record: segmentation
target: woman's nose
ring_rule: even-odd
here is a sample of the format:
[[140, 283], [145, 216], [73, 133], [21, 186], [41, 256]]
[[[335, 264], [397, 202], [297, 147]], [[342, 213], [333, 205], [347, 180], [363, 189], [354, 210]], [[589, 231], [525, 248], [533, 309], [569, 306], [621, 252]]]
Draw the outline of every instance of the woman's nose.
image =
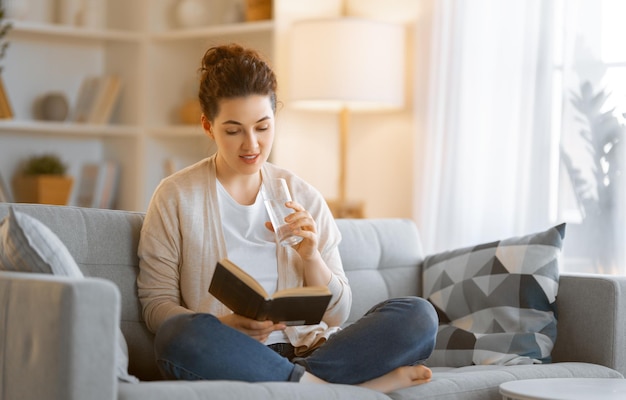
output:
[[251, 149], [255, 149], [258, 145], [258, 141], [255, 133], [251, 131], [247, 131], [245, 137], [244, 146], [247, 148]]

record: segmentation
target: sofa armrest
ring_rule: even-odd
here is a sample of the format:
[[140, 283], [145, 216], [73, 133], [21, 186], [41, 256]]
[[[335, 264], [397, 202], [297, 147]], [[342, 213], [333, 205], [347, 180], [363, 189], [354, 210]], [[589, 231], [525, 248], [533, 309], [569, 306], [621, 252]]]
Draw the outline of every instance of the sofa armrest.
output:
[[557, 339], [552, 353], [554, 362], [572, 361], [598, 364], [613, 368], [626, 376], [626, 277], [620, 276], [596, 275], [583, 275], [563, 274], [560, 279], [557, 301], [558, 318], [557, 333]]
[[72, 400], [87, 399], [112, 400], [117, 398], [117, 380], [115, 370], [116, 334], [119, 328], [120, 308], [120, 294], [116, 286], [109, 281], [94, 278], [76, 279], [42, 274], [26, 273], [0, 272], [0, 397], [8, 399], [57, 399]]

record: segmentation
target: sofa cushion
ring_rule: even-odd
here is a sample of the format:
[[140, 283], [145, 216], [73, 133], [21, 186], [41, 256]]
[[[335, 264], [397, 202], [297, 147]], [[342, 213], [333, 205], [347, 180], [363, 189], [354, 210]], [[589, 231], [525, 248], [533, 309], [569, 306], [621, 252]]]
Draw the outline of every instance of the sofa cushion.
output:
[[[56, 235], [44, 224], [35, 218], [23, 213], [15, 211], [11, 208], [8, 215], [0, 223], [0, 270], [23, 272], [45, 273], [82, 279], [84, 277], [80, 269], [66, 247]], [[116, 371], [119, 379], [129, 382], [134, 382], [138, 380], [133, 376], [128, 374], [128, 351], [126, 342], [120, 330], [118, 334], [118, 345], [116, 351]]]
[[339, 249], [344, 269], [349, 281], [352, 293], [352, 304], [347, 324], [355, 322], [375, 305], [390, 298], [409, 296], [420, 296], [422, 286], [421, 279], [422, 275], [417, 267], [424, 258], [419, 232], [414, 222], [408, 219], [390, 218], [388, 219], [337, 219], [336, 222], [342, 236]]
[[65, 246], [55, 234], [46, 226], [38, 220], [27, 215], [16, 211], [11, 208], [8, 215], [0, 224], [0, 234], [2, 251], [0, 255], [1, 269], [22, 272], [49, 273], [78, 278], [83, 278], [82, 272]]
[[426, 257], [423, 263], [424, 271], [423, 284], [424, 296], [436, 307], [440, 320], [436, 347], [427, 365], [457, 367], [478, 364], [494, 364], [509, 365], [550, 362], [552, 349], [556, 338], [556, 301], [559, 273], [558, 261], [565, 230], [565, 223], [542, 232], [450, 251]]

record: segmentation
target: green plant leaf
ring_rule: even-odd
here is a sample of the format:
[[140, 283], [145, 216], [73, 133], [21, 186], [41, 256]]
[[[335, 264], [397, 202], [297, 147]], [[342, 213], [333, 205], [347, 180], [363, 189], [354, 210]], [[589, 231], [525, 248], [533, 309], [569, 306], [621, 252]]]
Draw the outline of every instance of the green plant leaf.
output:
[[61, 161], [59, 157], [53, 154], [43, 154], [45, 155], [33, 156], [31, 157], [25, 162], [22, 173], [26, 175], [64, 175], [67, 169], [66, 165]]

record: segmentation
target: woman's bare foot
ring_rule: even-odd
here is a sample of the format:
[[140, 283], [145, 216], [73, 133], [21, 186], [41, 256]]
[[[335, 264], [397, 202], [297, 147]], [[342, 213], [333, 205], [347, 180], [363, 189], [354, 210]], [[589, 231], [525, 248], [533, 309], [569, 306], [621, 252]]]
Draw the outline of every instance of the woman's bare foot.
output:
[[325, 384], [329, 383], [325, 381], [308, 372], [304, 372], [304, 373], [299, 382], [304, 383], [311, 383]]
[[400, 367], [382, 376], [358, 385], [360, 386], [386, 393], [405, 388], [429, 382], [432, 376], [432, 373], [430, 369], [422, 365], [417, 365], [413, 366], [406, 366]]
[[[432, 374], [430, 369], [422, 365], [416, 365], [414, 366], [406, 366], [400, 367], [384, 375], [357, 385], [359, 386], [386, 393], [405, 388], [425, 383], [431, 380]], [[305, 383], [327, 383], [327, 382], [307, 372], [306, 371], [299, 381]]]

